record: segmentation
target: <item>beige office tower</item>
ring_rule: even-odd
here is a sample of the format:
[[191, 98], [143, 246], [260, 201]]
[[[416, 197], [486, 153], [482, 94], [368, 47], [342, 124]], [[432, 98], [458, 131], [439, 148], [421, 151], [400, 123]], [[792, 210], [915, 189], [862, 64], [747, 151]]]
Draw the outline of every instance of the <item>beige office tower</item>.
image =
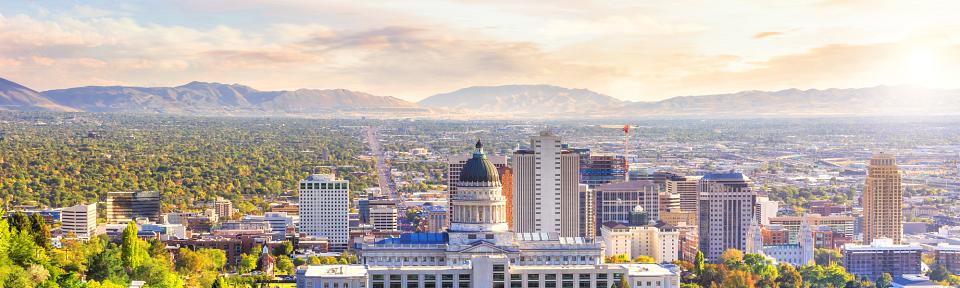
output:
[[901, 178], [894, 155], [881, 152], [873, 155], [869, 162], [868, 170], [862, 197], [863, 215], [863, 243], [871, 243], [872, 239], [883, 238], [892, 238], [895, 244], [899, 244], [902, 236], [902, 208], [903, 204]]
[[564, 237], [580, 236], [580, 210], [579, 173], [579, 155], [563, 148], [560, 137], [553, 135], [548, 132], [541, 132], [538, 136], [532, 137], [529, 149], [514, 151], [511, 166], [513, 173], [513, 214], [515, 232], [526, 233], [540, 232], [556, 233]]
[[697, 213], [698, 204], [698, 183], [702, 176], [679, 176], [668, 178], [666, 182], [666, 192], [672, 194], [680, 194], [680, 211]]

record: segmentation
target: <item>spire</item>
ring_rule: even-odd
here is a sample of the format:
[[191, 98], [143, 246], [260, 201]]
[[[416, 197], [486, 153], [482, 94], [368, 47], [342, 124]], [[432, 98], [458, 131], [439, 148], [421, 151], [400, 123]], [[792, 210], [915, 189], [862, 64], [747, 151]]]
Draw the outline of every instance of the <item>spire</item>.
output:
[[481, 140], [480, 141], [479, 137], [475, 145], [476, 150], [475, 151], [473, 156], [476, 158], [484, 158], [483, 146]]

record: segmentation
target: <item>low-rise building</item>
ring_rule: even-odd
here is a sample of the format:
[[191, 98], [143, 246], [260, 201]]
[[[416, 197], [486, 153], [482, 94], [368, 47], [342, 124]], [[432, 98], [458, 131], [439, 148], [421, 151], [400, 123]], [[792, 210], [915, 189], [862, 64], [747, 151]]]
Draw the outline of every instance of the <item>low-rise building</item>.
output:
[[678, 259], [679, 255], [679, 232], [674, 228], [668, 225], [655, 225], [632, 226], [613, 221], [603, 223], [601, 230], [601, 237], [604, 244], [604, 256], [625, 255], [631, 259], [641, 256], [649, 256], [659, 263], [669, 263]]
[[953, 245], [945, 243], [941, 243], [934, 247], [935, 265], [942, 265], [949, 271], [953, 274], [960, 274], [960, 245]]
[[847, 244], [843, 246], [843, 266], [850, 273], [860, 277], [864, 277], [870, 279], [877, 279], [884, 273], [889, 273], [895, 277], [907, 274], [921, 274], [921, 254], [923, 250], [921, 246], [916, 244], [894, 244], [893, 240], [888, 238], [879, 238], [873, 240], [870, 245], [852, 244]]

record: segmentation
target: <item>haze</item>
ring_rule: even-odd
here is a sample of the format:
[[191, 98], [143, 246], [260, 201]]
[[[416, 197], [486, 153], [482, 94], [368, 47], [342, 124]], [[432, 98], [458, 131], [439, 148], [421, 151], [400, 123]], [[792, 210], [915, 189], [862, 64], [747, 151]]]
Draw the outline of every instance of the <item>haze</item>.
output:
[[595, 5], [572, 0], [517, 4], [512, 1], [332, 1], [130, 1], [6, 1], [0, 4], [0, 75], [39, 90], [95, 85], [176, 86], [195, 80], [245, 84], [259, 89], [342, 88], [416, 101], [435, 94], [475, 85], [544, 84], [590, 89], [625, 100], [658, 100], [673, 96], [794, 88], [848, 88], [906, 84], [937, 88], [957, 88], [960, 77], [960, 4], [950, 1], [897, 2], [879, 1], [800, 1], [769, 3], [765, 1], [660, 3], [611, 2]]

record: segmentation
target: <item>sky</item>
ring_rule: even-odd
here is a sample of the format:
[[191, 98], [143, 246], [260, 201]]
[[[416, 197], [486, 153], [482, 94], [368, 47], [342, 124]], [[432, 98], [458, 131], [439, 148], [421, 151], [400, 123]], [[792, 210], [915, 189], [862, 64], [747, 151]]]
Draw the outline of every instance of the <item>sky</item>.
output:
[[200, 1], [178, 0], [156, 1], [50, 1], [0, 0], [0, 77], [40, 90], [96, 85], [177, 86], [193, 81], [236, 83], [262, 90], [323, 89], [342, 88], [415, 101], [437, 94], [478, 85], [543, 84], [589, 89], [629, 101], [655, 101], [675, 96], [717, 94], [749, 90], [852, 88], [886, 85], [913, 85], [934, 88], [960, 88], [960, 1], [864, 1], [854, 0], [792, 1], [526, 1], [478, 0], [370, 1], [266, 0]]

